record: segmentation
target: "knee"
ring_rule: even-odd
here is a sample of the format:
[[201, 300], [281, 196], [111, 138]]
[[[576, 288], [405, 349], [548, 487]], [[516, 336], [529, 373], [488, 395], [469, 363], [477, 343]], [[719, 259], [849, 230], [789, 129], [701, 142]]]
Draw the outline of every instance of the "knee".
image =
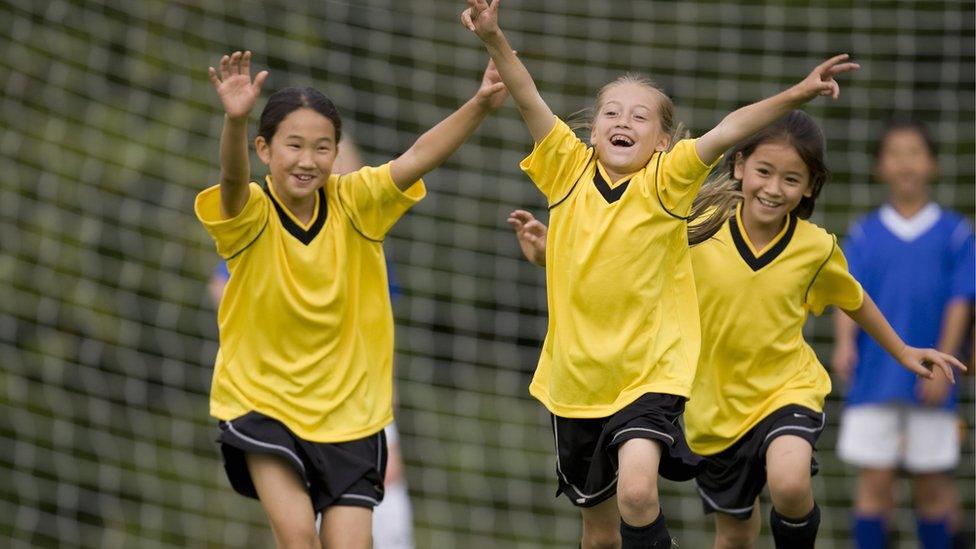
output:
[[321, 542], [313, 524], [306, 525], [278, 525], [274, 530], [275, 537], [279, 547], [285, 549], [317, 549], [321, 548]]
[[619, 507], [622, 515], [627, 516], [651, 514], [656, 516], [659, 503], [657, 484], [656, 479], [646, 479], [642, 482], [632, 482], [623, 486], [618, 486], [618, 491], [617, 495]]
[[890, 507], [892, 503], [894, 484], [894, 472], [889, 470], [873, 469], [863, 469], [859, 475], [857, 494], [857, 504], [862, 510], [877, 511]]
[[940, 475], [919, 475], [914, 480], [913, 487], [915, 507], [921, 516], [928, 518], [933, 517], [942, 518], [948, 515], [954, 506], [955, 499], [950, 480]]
[[790, 516], [794, 516], [798, 513], [805, 513], [809, 511], [809, 507], [812, 502], [812, 485], [808, 475], [788, 476], [784, 475], [776, 479], [770, 478], [769, 483], [770, 494], [776, 508]]

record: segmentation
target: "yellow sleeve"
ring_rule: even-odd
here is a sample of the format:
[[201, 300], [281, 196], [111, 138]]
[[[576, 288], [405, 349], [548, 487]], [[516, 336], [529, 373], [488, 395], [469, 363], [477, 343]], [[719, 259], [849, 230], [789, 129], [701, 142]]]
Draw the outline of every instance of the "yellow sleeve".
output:
[[593, 150], [585, 145], [573, 132], [565, 122], [556, 117], [556, 123], [548, 135], [535, 145], [531, 153], [520, 162], [520, 168], [527, 174], [546, 197], [550, 206], [559, 202], [567, 196], [579, 178], [594, 154]]
[[834, 305], [846, 310], [856, 310], [860, 308], [863, 302], [864, 293], [860, 284], [849, 272], [847, 262], [842, 250], [837, 244], [835, 236], [831, 235], [832, 241], [832, 248], [826, 260], [822, 263], [807, 292], [806, 303], [814, 314], [819, 315], [829, 305]]
[[708, 166], [699, 157], [695, 148], [695, 139], [686, 139], [680, 141], [668, 152], [660, 155], [656, 179], [657, 192], [662, 205], [671, 214], [680, 217], [688, 217], [693, 201], [699, 189], [713, 168], [721, 160], [721, 156]]
[[393, 181], [390, 171], [390, 163], [377, 167], [364, 167], [354, 172], [339, 176], [336, 183], [340, 206], [358, 232], [368, 239], [381, 241], [399, 218], [411, 207], [425, 197], [426, 189], [422, 180], [418, 180], [402, 192]]
[[258, 184], [251, 182], [248, 187], [250, 193], [244, 208], [236, 217], [224, 218], [221, 211], [220, 186], [216, 185], [204, 190], [197, 195], [194, 206], [196, 215], [215, 242], [218, 254], [223, 258], [228, 259], [237, 255], [255, 241], [265, 228], [268, 222], [269, 210], [268, 198]]

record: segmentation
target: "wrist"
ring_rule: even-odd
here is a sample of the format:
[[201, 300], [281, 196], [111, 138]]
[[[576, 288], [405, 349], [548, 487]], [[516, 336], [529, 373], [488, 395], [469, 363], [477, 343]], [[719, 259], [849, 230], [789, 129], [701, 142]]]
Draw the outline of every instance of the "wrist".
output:
[[241, 128], [246, 127], [248, 120], [248, 114], [243, 115], [239, 116], [232, 116], [229, 114], [225, 113], [225, 120], [227, 123]]

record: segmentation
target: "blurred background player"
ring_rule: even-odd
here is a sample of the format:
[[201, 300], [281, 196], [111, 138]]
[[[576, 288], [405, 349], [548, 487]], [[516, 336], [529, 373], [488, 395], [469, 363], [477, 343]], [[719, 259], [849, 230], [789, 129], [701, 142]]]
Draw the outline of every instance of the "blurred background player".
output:
[[[384, 479], [385, 489], [384, 500], [373, 510], [373, 546], [377, 549], [410, 549], [414, 547], [411, 505], [406, 482], [403, 458], [395, 421], [385, 428], [388, 455], [386, 473]], [[333, 172], [339, 175], [356, 171], [364, 165], [358, 148], [353, 139], [347, 135], [342, 140], [332, 168]], [[221, 260], [215, 269], [208, 283], [208, 290], [214, 306], [218, 307], [230, 275], [225, 262]], [[388, 275], [391, 297], [396, 297], [400, 290], [395, 283], [391, 264], [387, 261]]]
[[[886, 548], [895, 499], [895, 484], [899, 467], [911, 476], [919, 542], [927, 549], [949, 547], [952, 525], [958, 533], [958, 497], [952, 475], [961, 454], [956, 411], [957, 391], [939, 375], [924, 381], [898, 367], [897, 363], [842, 313], [835, 316], [836, 340], [832, 364], [839, 378], [849, 384], [838, 439], [838, 453], [844, 461], [860, 468], [855, 500], [854, 538], [860, 549]], [[974, 244], [972, 227], [961, 215], [943, 209], [930, 198], [930, 184], [939, 176], [936, 143], [925, 125], [907, 120], [892, 120], [885, 128], [875, 150], [875, 177], [887, 186], [887, 204], [854, 223], [844, 246], [851, 270], [909, 346], [935, 346], [946, 353], [959, 354], [969, 329], [974, 292]]]

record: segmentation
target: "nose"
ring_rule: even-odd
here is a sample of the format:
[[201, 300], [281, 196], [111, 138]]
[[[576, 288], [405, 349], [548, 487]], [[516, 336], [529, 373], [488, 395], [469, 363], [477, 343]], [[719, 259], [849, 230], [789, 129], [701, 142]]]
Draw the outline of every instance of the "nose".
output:
[[313, 157], [313, 154], [311, 150], [305, 149], [299, 157], [299, 166], [303, 168], [313, 168], [315, 165]]

